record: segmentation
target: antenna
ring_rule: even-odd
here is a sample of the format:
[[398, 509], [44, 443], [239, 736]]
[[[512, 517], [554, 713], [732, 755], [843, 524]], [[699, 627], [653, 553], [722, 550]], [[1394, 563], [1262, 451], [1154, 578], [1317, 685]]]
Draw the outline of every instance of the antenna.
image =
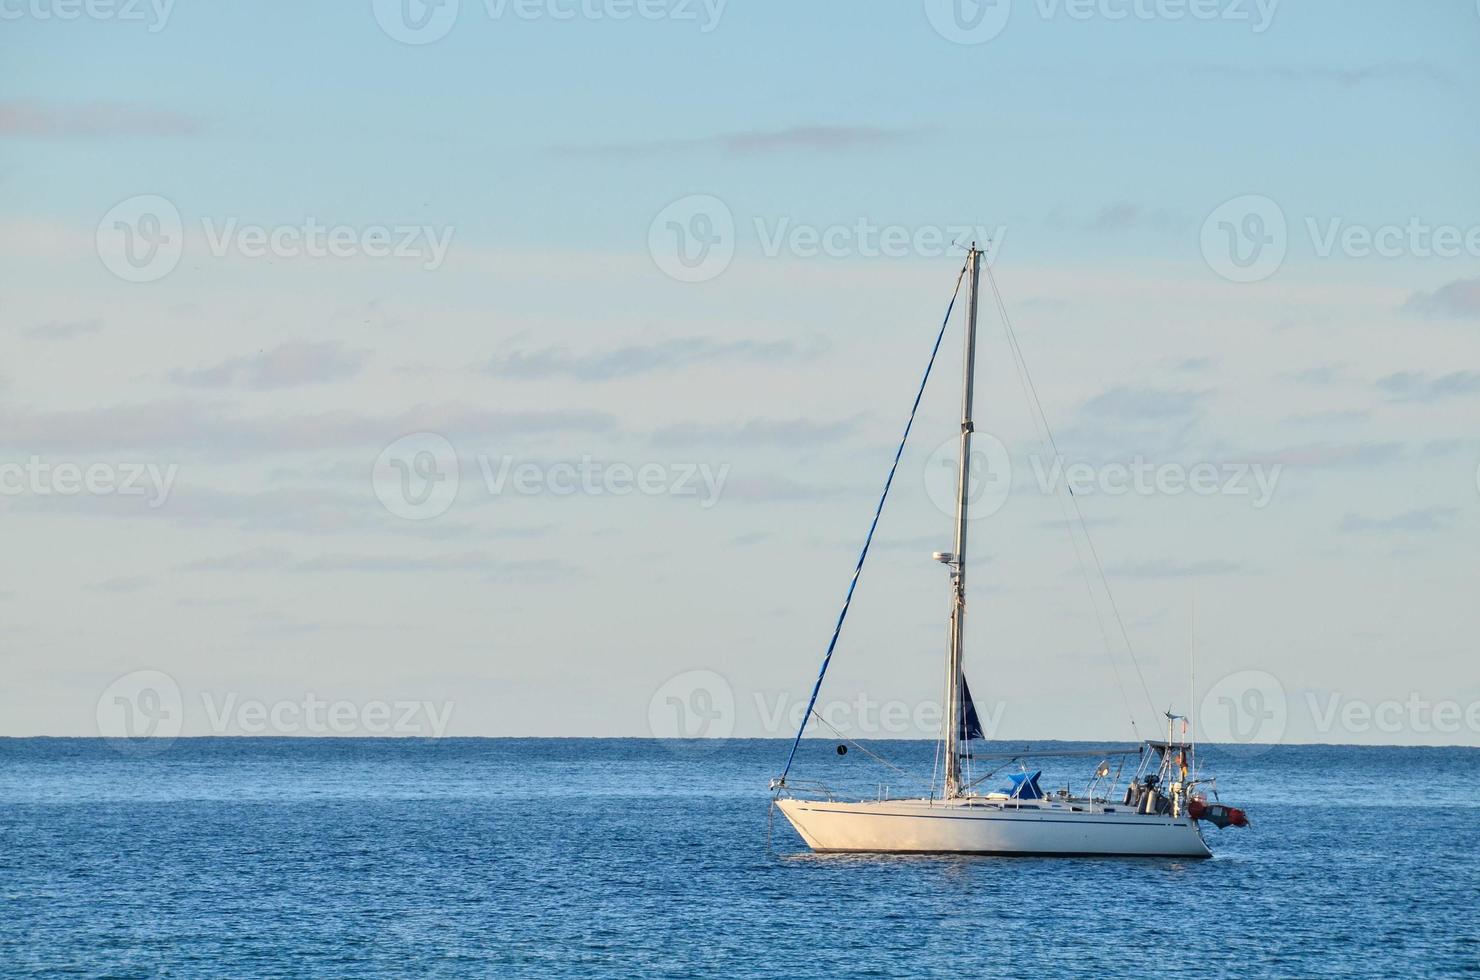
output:
[[[1196, 591], [1194, 584], [1190, 588], [1189, 659], [1189, 700], [1187, 709], [1188, 745], [1195, 750], [1196, 735], [1195, 720], [1196, 689], [1195, 685], [1196, 647]], [[1192, 757], [1196, 766], [1196, 754], [1194, 750]]]

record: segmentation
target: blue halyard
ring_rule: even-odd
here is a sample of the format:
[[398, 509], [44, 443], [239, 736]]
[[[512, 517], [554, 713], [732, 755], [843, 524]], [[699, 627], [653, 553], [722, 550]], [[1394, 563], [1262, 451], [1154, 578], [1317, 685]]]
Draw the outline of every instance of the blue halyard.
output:
[[823, 680], [834, 652], [886, 501], [888, 496], [949, 322], [967, 266], [963, 265], [924, 373], [868, 532], [849, 584], [844, 602], [829, 642], [805, 712], [777, 785], [784, 785], [806, 727], [815, 707]]

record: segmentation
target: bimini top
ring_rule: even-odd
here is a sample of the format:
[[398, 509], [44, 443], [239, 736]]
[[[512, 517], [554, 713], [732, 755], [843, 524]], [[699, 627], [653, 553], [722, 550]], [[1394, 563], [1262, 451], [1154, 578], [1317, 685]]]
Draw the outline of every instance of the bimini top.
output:
[[1011, 798], [1022, 799], [1043, 799], [1045, 795], [1038, 784], [1038, 780], [1041, 775], [1041, 769], [1039, 771], [1009, 774], [1009, 778], [1013, 785], [1010, 789], [1005, 791]]

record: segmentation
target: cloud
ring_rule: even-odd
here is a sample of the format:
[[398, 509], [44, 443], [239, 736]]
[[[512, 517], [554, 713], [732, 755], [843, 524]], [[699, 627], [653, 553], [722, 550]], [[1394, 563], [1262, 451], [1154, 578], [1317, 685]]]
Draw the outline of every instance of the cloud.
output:
[[1306, 385], [1317, 387], [1324, 387], [1337, 383], [1344, 371], [1344, 364], [1327, 364], [1281, 375], [1279, 376]]
[[1102, 208], [1082, 226], [1085, 231], [1103, 233], [1127, 231], [1139, 228], [1165, 230], [1179, 227], [1187, 223], [1170, 212], [1162, 209], [1153, 209], [1131, 202], [1116, 202]]
[[111, 593], [120, 593], [137, 591], [150, 584], [151, 580], [143, 576], [121, 576], [110, 578], [84, 587], [89, 591]]
[[747, 340], [719, 341], [702, 337], [685, 337], [586, 353], [574, 353], [564, 347], [555, 346], [531, 350], [521, 350], [493, 357], [488, 367], [489, 372], [500, 377], [530, 380], [563, 376], [584, 381], [607, 381], [680, 368], [695, 364], [722, 361], [773, 363], [803, 360], [818, 355], [820, 347], [804, 348], [790, 341], [765, 341]]
[[765, 446], [798, 447], [810, 448], [842, 439], [857, 430], [860, 418], [829, 422], [814, 422], [802, 419], [788, 420], [772, 420], [754, 419], [738, 424], [681, 423], [659, 429], [651, 437], [652, 443], [663, 446], [750, 447]]
[[197, 134], [202, 128], [199, 118], [168, 111], [154, 110], [123, 103], [94, 102], [67, 106], [28, 102], [0, 102], [0, 138], [88, 138], [142, 136], [184, 136]]
[[153, 453], [182, 452], [229, 456], [253, 452], [300, 451], [382, 446], [408, 433], [433, 432], [475, 448], [523, 435], [547, 435], [559, 432], [606, 432], [615, 429], [615, 420], [607, 413], [578, 410], [539, 410], [500, 412], [458, 404], [420, 405], [394, 415], [374, 416], [339, 410], [311, 414], [246, 417], [228, 414], [218, 403], [179, 399], [130, 405], [46, 412], [31, 411], [0, 404], [0, 446], [15, 447], [30, 452], [80, 450], [145, 450]]
[[1218, 559], [1208, 559], [1194, 562], [1178, 562], [1174, 560], [1156, 560], [1111, 568], [1106, 572], [1113, 577], [1128, 578], [1176, 578], [1229, 574], [1247, 570], [1242, 563]]
[[1391, 374], [1378, 380], [1377, 384], [1393, 401], [1430, 402], [1452, 397], [1480, 393], [1480, 372], [1465, 370], [1439, 375], [1408, 371]]
[[54, 341], [68, 340], [95, 333], [101, 330], [103, 325], [101, 319], [93, 319], [70, 321], [52, 321], [27, 328], [22, 331], [23, 336], [33, 340]]
[[1130, 201], [1110, 202], [1088, 217], [1067, 214], [1063, 208], [1057, 206], [1047, 215], [1045, 222], [1050, 228], [1097, 233], [1109, 233], [1124, 232], [1140, 228], [1163, 231], [1176, 230], [1187, 227], [1193, 222], [1164, 209], [1152, 208]]
[[770, 130], [744, 130], [707, 137], [606, 144], [563, 144], [550, 147], [552, 152], [566, 155], [639, 156], [657, 155], [689, 150], [707, 150], [736, 155], [782, 152], [791, 150], [832, 152], [839, 151], [873, 150], [901, 143], [918, 134], [921, 130], [868, 126], [808, 125]]
[[798, 502], [825, 499], [837, 495], [837, 490], [804, 484], [785, 476], [732, 476], [723, 487], [723, 500], [728, 501], [740, 501], [756, 503], [781, 502]]
[[365, 352], [345, 349], [338, 341], [323, 342], [290, 342], [254, 355], [231, 357], [212, 366], [171, 372], [169, 376], [174, 383], [194, 387], [225, 387], [240, 385], [258, 389], [271, 389], [321, 383], [353, 377], [362, 369], [367, 357]]
[[1407, 450], [1403, 443], [1389, 442], [1365, 442], [1338, 444], [1320, 443], [1292, 446], [1270, 451], [1247, 454], [1251, 462], [1266, 465], [1279, 464], [1304, 468], [1368, 467], [1389, 463], [1404, 458]]
[[1199, 402], [1205, 397], [1205, 393], [1181, 390], [1168, 390], [1145, 387], [1118, 386], [1107, 390], [1089, 400], [1081, 409], [1083, 413], [1097, 417], [1127, 420], [1154, 420], [1187, 418], [1197, 413]]
[[1451, 524], [1457, 513], [1453, 508], [1426, 508], [1406, 512], [1385, 518], [1373, 518], [1352, 514], [1346, 515], [1340, 523], [1340, 530], [1348, 532], [1382, 532], [1393, 531], [1426, 532], [1443, 530]]
[[[151, 519], [173, 521], [195, 526], [224, 525], [255, 533], [335, 534], [370, 531], [411, 535], [423, 539], [451, 539], [461, 542], [545, 539], [559, 530], [554, 523], [513, 524], [505, 516], [497, 526], [486, 527], [449, 519], [466, 511], [460, 507], [438, 521], [408, 522], [392, 517], [373, 494], [366, 460], [353, 468], [360, 492], [313, 488], [279, 488], [250, 492], [227, 491], [204, 487], [176, 487], [165, 504], [146, 513]], [[140, 517], [142, 508], [119, 500], [117, 506], [105, 509], [100, 499], [37, 497], [37, 502], [53, 509], [68, 500], [77, 510], [87, 507], [88, 513], [124, 517]], [[485, 502], [477, 466], [470, 464], [463, 469], [464, 488], [472, 488], [465, 503]]]
[[1254, 68], [1247, 66], [1204, 64], [1181, 66], [1183, 70], [1198, 74], [1214, 75], [1223, 80], [1236, 77], [1242, 80], [1275, 81], [1286, 83], [1319, 84], [1334, 84], [1350, 88], [1369, 83], [1399, 81], [1421, 81], [1446, 86], [1455, 85], [1454, 80], [1450, 74], [1425, 62], [1413, 61], [1386, 61], [1353, 68], [1346, 68], [1304, 65], [1296, 67], [1288, 67], [1264, 65]]
[[178, 570], [190, 572], [228, 572], [285, 570], [294, 560], [291, 552], [283, 548], [259, 547], [231, 554], [196, 560], [178, 566]]
[[1457, 280], [1429, 292], [1417, 292], [1411, 295], [1401, 307], [1401, 311], [1431, 317], [1480, 318], [1480, 277], [1470, 279]]
[[473, 551], [418, 557], [403, 555], [377, 555], [332, 553], [301, 559], [285, 549], [262, 547], [225, 555], [201, 559], [178, 566], [179, 570], [192, 572], [372, 573], [478, 572], [490, 577], [507, 577], [523, 581], [535, 577], [547, 578], [562, 577], [581, 573], [579, 568], [559, 560], [529, 560], [507, 559], [486, 551]]

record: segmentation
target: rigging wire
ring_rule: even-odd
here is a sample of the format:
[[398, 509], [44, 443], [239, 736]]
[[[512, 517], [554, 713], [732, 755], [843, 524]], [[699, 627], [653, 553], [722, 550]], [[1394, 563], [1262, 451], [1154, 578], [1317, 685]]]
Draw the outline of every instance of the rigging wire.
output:
[[[1036, 411], [1035, 427], [1041, 419], [1042, 430], [1055, 459], [1060, 458], [1057, 445], [1014, 330], [990, 263], [984, 265], [988, 281], [1016, 363], [1026, 384], [1026, 390]], [[1077, 499], [1070, 488], [1067, 496], [1084, 537], [1116, 621], [1129, 658], [1133, 666], [1152, 717], [1157, 713], [1122, 616]], [[1126, 706], [1130, 716], [1131, 727], [1139, 739], [1139, 729], [1127, 702]], [[1110, 664], [1118, 686], [1121, 685], [1112, 655]], [[1105, 637], [1107, 654], [1110, 653], [1108, 637]], [[1096, 616], [1099, 620], [1099, 605], [1095, 603]], [[1080, 557], [1076, 540], [1075, 544], [1076, 558]], [[1080, 558], [1082, 572], [1088, 577]], [[1070, 527], [1071, 540], [1074, 535]], [[1104, 635], [1104, 628], [1102, 623], [1101, 630]], [[1122, 685], [1123, 699], [1125, 693]], [[1091, 589], [1092, 602], [1094, 597]]]
[[[888, 768], [911, 780], [925, 782], [923, 777], [891, 762], [882, 756], [873, 752], [856, 740], [844, 734], [831, 724], [819, 713], [814, 711], [813, 716], [838, 738], [852, 745], [861, 752]], [[931, 782], [933, 789], [933, 776]]]
[[783, 785], [792, 765], [808, 720], [813, 714], [823, 680], [833, 655], [886, 501], [896, 474], [929, 378], [937, 358], [969, 261], [959, 272], [954, 289], [918, 390], [906, 425], [847, 590], [846, 596], [829, 642], [803, 718], [777, 785]]
[[[1068, 501], [1062, 495], [1056, 494], [1064, 519], [1064, 528], [1075, 554], [1076, 561], [1105, 651], [1113, 679], [1135, 737], [1141, 738], [1128, 693], [1112, 653], [1110, 638], [1078, 538], [1074, 531], [1074, 517]], [[1040, 405], [1037, 411], [1032, 411], [1035, 394], [1026, 366], [1025, 358], [1016, 344], [1016, 340], [999, 293], [994, 293], [994, 299], [1004, 325], [1004, 334], [1008, 342], [1014, 366], [1030, 409], [1030, 415], [1042, 450], [1048, 452], [1053, 439]], [[989, 268], [989, 283], [995, 284]]]

